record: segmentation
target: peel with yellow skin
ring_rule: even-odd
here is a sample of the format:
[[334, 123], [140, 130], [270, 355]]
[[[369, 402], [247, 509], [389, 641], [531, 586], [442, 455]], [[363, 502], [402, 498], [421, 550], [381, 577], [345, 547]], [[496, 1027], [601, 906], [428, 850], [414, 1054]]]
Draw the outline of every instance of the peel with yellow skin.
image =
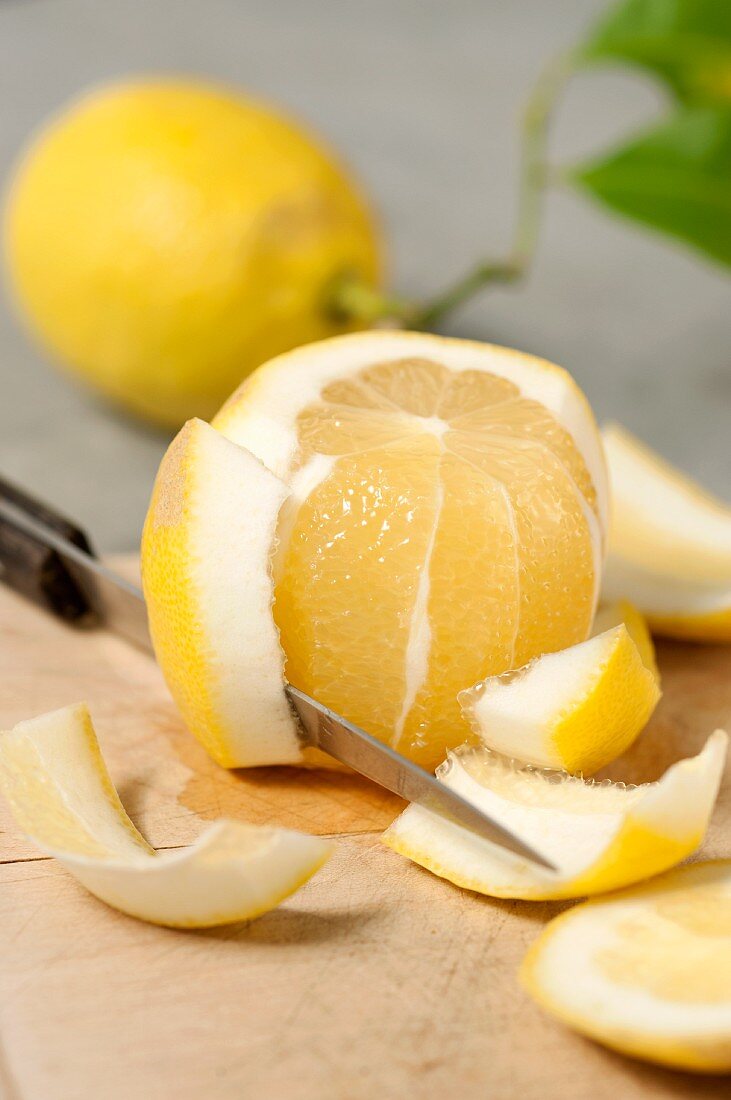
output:
[[485, 680], [459, 696], [463, 711], [481, 742], [495, 751], [533, 765], [589, 775], [605, 766], [625, 751], [642, 731], [660, 698], [659, 681], [651, 639], [639, 613], [628, 604], [605, 607], [595, 621], [593, 638], [557, 653], [543, 655], [520, 670]]
[[641, 610], [655, 633], [698, 642], [731, 642], [731, 508], [677, 470], [618, 425], [608, 425], [603, 431], [603, 441], [609, 467], [612, 490], [612, 515], [607, 566], [603, 584], [603, 597], [610, 600], [625, 596]]
[[326, 841], [284, 829], [254, 826], [224, 818], [210, 825], [189, 849], [155, 853], [127, 816], [105, 765], [87, 708], [82, 703], [26, 721], [0, 736], [0, 787], [19, 826], [41, 850], [56, 858], [90, 892], [114, 908], [145, 921], [173, 927], [198, 928], [252, 919], [275, 907], [310, 878], [327, 859], [332, 848]]
[[704, 837], [721, 780], [728, 738], [720, 729], [711, 735], [700, 755], [676, 763], [655, 783], [632, 788], [617, 784], [598, 784], [561, 774], [547, 774], [515, 765], [483, 749], [453, 754], [437, 772], [442, 781], [551, 859], [560, 868], [555, 875], [522, 859], [417, 806], [411, 805], [384, 834], [384, 842], [391, 848], [458, 886], [493, 896], [535, 900], [579, 897], [613, 890], [665, 871], [694, 852]]
[[672, 871], [650, 882], [573, 908], [551, 921], [527, 953], [521, 969], [521, 982], [540, 1006], [575, 1030], [622, 1053], [672, 1067], [703, 1073], [731, 1073], [731, 860], [699, 863]]

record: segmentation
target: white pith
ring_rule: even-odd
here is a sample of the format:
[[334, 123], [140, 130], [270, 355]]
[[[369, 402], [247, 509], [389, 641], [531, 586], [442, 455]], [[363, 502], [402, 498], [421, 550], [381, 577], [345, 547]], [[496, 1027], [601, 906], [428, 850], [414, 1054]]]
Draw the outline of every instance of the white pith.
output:
[[397, 721], [391, 743], [393, 747], [398, 748], [407, 717], [428, 674], [431, 640], [431, 629], [428, 611], [429, 594], [431, 585], [430, 576], [430, 569], [445, 492], [440, 478], [436, 484], [436, 498], [432, 529], [424, 560], [420, 568], [419, 578], [405, 657], [405, 689], [401, 712]]
[[658, 575], [701, 584], [731, 586], [731, 508], [717, 500], [650, 451], [617, 425], [609, 425], [602, 433], [610, 474], [615, 521], [624, 520], [632, 539], [626, 532], [614, 550], [639, 567], [649, 568]]
[[[560, 870], [556, 876], [416, 805], [409, 806], [384, 835], [387, 844], [452, 881], [497, 897], [542, 897], [566, 891], [577, 876], [586, 874], [599, 862], [624, 824], [632, 820], [658, 836], [688, 843], [690, 851], [705, 832], [723, 771], [728, 738], [720, 729], [711, 735], [701, 753], [671, 766], [657, 783], [634, 788], [595, 785], [577, 778], [565, 777], [558, 782], [542, 773], [526, 769], [516, 771], [497, 758], [474, 753], [482, 762], [479, 783], [457, 754], [449, 757], [449, 766], [439, 772], [441, 780], [555, 862]], [[628, 866], [626, 883], [642, 878], [647, 868]]]
[[683, 636], [683, 621], [692, 628], [693, 620], [713, 615], [731, 616], [731, 508], [707, 494], [700, 486], [684, 476], [617, 425], [609, 425], [602, 433], [610, 471], [613, 496], [613, 518], [607, 563], [602, 592], [603, 598], [628, 597], [662, 629], [664, 617], [672, 624], [667, 632]]
[[284, 694], [284, 657], [271, 611], [274, 595], [271, 559], [280, 510], [290, 490], [246, 450], [233, 444], [200, 420], [195, 425], [197, 448], [191, 516], [187, 524], [191, 546], [192, 581], [203, 641], [211, 654], [209, 688], [215, 708], [232, 739], [230, 750], [238, 766], [299, 762], [303, 758], [298, 728]]
[[[664, 919], [653, 906], [673, 895], [712, 885], [731, 899], [731, 865], [710, 862], [690, 865], [633, 890], [577, 907], [548, 926], [532, 954], [525, 972], [526, 984], [543, 1005], [574, 1026], [609, 1043], [629, 1048], [640, 1043], [659, 1052], [676, 1044], [682, 1050], [695, 1052], [700, 1058], [724, 1059], [731, 1066], [731, 986], [726, 1000], [716, 1003], [683, 1000], [681, 988], [678, 998], [661, 998], [643, 985], [644, 973], [637, 973], [634, 981], [613, 982], [600, 962], [605, 951], [621, 949], [616, 930], [627, 922], [653, 922], [661, 935]], [[690, 931], [685, 931], [690, 945], [694, 937]]]
[[581, 703], [592, 691], [624, 634], [624, 626], [618, 626], [600, 635], [562, 651], [537, 658], [518, 672], [491, 677], [460, 695], [460, 703], [473, 728], [491, 749], [509, 756], [518, 756], [526, 762], [556, 768], [563, 768], [563, 762], [552, 740], [552, 732], [558, 721]]
[[[309, 877], [328, 856], [328, 842], [295, 832], [222, 819], [209, 826], [191, 847], [177, 851], [155, 853], [129, 820], [112, 785], [93, 736], [89, 738], [90, 721], [86, 707], [78, 704], [22, 723], [0, 737], [0, 785], [22, 829], [42, 850], [58, 859], [92, 894], [123, 912], [154, 923], [186, 927], [205, 926], [250, 918], [271, 908]], [[52, 795], [59, 798], [70, 820], [63, 833], [66, 844], [59, 848], [59, 826], [48, 803]], [[45, 799], [29, 793], [27, 779], [31, 775], [48, 793]], [[94, 856], [83, 851], [92, 836], [100, 849]]]

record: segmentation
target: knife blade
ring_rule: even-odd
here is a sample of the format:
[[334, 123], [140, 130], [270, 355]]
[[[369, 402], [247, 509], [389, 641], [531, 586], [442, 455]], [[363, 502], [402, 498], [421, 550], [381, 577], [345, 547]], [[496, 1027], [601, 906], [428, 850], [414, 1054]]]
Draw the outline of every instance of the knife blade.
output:
[[[104, 626], [145, 651], [153, 652], [142, 590], [106, 566], [94, 554], [86, 536], [75, 525], [25, 493], [0, 480], [0, 579], [58, 616], [82, 627]], [[439, 815], [485, 839], [551, 871], [557, 870], [554, 864], [526, 842], [439, 781], [435, 776], [290, 684], [285, 689], [294, 713], [298, 717], [304, 744], [315, 747], [392, 792]]]

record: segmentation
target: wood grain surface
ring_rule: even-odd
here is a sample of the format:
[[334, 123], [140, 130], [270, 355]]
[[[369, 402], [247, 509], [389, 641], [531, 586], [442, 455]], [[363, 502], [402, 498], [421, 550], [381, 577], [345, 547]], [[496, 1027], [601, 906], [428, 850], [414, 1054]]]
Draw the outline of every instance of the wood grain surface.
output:
[[[400, 801], [356, 777], [276, 768], [229, 774], [212, 763], [183, 728], [152, 660], [107, 635], [73, 633], [0, 587], [0, 727], [83, 698], [89, 703], [109, 767], [131, 817], [158, 848], [187, 844], [200, 831], [201, 821], [225, 814], [256, 822], [274, 822], [339, 838], [335, 857], [309, 884], [281, 907], [255, 922], [200, 933], [157, 929], [118, 914], [87, 894], [53, 860], [43, 857], [19, 834], [4, 806], [0, 807], [0, 1093], [3, 1100], [388, 1100], [398, 1097], [470, 1100], [632, 1100], [636, 1098], [729, 1097], [729, 1078], [697, 1078], [633, 1062], [584, 1040], [542, 1014], [519, 988], [515, 973], [528, 944], [561, 905], [495, 901], [456, 889], [382, 847], [379, 834], [400, 809]], [[656, 778], [671, 761], [696, 751], [715, 726], [731, 726], [731, 649], [665, 645], [659, 650], [666, 694], [652, 723], [632, 751], [607, 772], [630, 782]], [[731, 855], [731, 775], [728, 770], [704, 855]]]

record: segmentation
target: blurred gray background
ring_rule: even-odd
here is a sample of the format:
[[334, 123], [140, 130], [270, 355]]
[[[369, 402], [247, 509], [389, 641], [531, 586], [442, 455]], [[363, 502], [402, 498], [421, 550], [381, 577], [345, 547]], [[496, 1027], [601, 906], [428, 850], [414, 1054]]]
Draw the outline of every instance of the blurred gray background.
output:
[[[514, 213], [519, 109], [544, 61], [577, 39], [605, 4], [589, 0], [182, 0], [0, 0], [0, 176], [3, 182], [29, 131], [79, 89], [98, 80], [139, 72], [191, 72], [237, 83], [302, 116], [336, 146], [360, 176], [380, 210], [390, 246], [392, 284], [405, 295], [421, 296], [436, 291], [482, 255], [499, 254], [508, 246]], [[714, 489], [731, 500], [729, 442], [731, 415], [731, 302], [728, 279], [688, 253], [605, 213], [577, 196], [557, 191], [549, 199], [538, 260], [527, 284], [508, 290], [491, 290], [453, 319], [448, 331], [513, 345], [557, 361], [572, 371], [602, 419], [617, 418]], [[166, 439], [116, 414], [50, 368], [19, 327], [4, 294], [0, 308], [0, 472], [56, 502], [89, 527], [104, 550], [130, 549], [136, 545], [152, 481]], [[653, 115], [661, 99], [650, 79], [606, 70], [574, 81], [555, 127], [554, 159], [565, 163], [602, 147]]]

